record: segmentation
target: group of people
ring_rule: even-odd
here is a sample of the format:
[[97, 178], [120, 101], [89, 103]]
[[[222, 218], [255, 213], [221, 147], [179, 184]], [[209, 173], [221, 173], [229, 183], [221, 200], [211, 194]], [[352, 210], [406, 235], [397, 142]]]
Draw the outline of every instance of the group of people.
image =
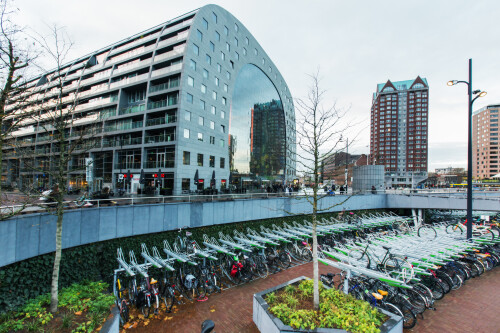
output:
[[[335, 195], [336, 188], [335, 184], [332, 184], [330, 188], [329, 187], [325, 185], [324, 187], [324, 191], [328, 193], [327, 194], [331, 195]], [[339, 194], [346, 194], [347, 192], [347, 188], [342, 185], [339, 188]]]

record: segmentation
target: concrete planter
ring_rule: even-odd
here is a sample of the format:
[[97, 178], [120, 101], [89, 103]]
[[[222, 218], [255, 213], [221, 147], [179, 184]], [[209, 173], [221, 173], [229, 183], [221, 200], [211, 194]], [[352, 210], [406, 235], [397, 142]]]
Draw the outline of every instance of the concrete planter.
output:
[[101, 329], [100, 333], [119, 333], [120, 327], [120, 314], [118, 309], [117, 306], [113, 306], [111, 310], [111, 314], [103, 325]]
[[[328, 333], [334, 333], [347, 332], [347, 330], [326, 328], [319, 328], [312, 330], [299, 330], [283, 324], [283, 322], [268, 312], [268, 305], [264, 298], [266, 294], [285, 288], [286, 286], [309, 278], [302, 276], [261, 292], [254, 294], [253, 301], [253, 320], [260, 332], [267, 333], [307, 332]], [[384, 310], [378, 309], [391, 318], [380, 327], [381, 333], [403, 333], [403, 318], [395, 315]]]

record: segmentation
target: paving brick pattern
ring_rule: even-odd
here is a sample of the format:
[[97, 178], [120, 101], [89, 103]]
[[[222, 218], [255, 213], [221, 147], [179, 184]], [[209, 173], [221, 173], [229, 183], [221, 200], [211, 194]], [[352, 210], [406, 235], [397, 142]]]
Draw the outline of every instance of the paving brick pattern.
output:
[[[252, 310], [253, 294], [300, 276], [312, 277], [312, 263], [291, 268], [285, 271], [274, 274], [265, 279], [261, 279], [223, 291], [222, 294], [211, 295], [207, 301], [179, 306], [176, 313], [168, 315], [166, 320], [152, 320], [147, 327], [137, 327], [126, 332], [179, 332], [196, 333], [200, 332], [201, 323], [206, 319], [211, 319], [216, 323], [215, 329], [216, 333], [255, 333], [259, 332], [252, 319]], [[470, 332], [479, 333], [500, 333], [500, 268], [496, 268], [480, 277], [470, 280], [459, 290], [450, 292], [441, 300], [436, 302], [437, 311], [425, 311], [423, 320], [419, 318], [417, 325], [413, 330], [405, 330], [405, 333], [466, 333]], [[320, 273], [336, 272], [338, 270], [319, 264]]]

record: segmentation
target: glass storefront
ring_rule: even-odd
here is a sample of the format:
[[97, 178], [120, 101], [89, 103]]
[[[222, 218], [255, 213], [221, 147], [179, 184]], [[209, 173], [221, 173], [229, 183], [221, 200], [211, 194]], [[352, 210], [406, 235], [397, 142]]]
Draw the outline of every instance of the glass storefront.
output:
[[230, 114], [229, 137], [229, 152], [231, 177], [230, 184], [233, 188], [245, 190], [253, 190], [262, 189], [284, 181], [286, 161], [286, 133], [284, 111], [278, 92], [268, 77], [255, 65], [247, 64], [241, 70], [236, 78]]

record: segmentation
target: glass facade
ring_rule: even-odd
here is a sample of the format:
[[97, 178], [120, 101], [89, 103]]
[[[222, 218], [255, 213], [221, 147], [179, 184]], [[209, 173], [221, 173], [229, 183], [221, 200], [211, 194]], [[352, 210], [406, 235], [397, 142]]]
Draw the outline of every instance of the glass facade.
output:
[[229, 128], [229, 163], [231, 175], [231, 184], [237, 188], [252, 189], [270, 185], [274, 182], [282, 182], [284, 179], [286, 163], [286, 134], [284, 110], [278, 92], [268, 77], [256, 65], [248, 64], [241, 69], [236, 78], [231, 106]]

